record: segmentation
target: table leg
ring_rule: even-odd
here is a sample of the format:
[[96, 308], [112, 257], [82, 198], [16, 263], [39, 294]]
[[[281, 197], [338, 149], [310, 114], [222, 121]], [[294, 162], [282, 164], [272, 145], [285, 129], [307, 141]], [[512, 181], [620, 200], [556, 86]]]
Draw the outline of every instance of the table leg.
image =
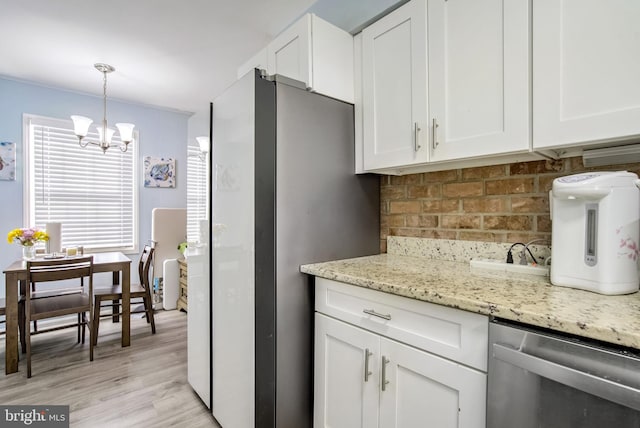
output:
[[8, 374], [18, 372], [18, 277], [17, 273], [5, 273], [5, 286], [6, 306], [5, 315], [6, 319], [5, 350], [5, 373]]
[[130, 272], [130, 264], [128, 263], [122, 268], [122, 346], [125, 347], [130, 345]]
[[[20, 297], [18, 299], [18, 317], [19, 339], [20, 349], [22, 354], [26, 354], [26, 336], [25, 327], [26, 319], [25, 306], [24, 302], [20, 302]], [[19, 292], [18, 296], [26, 296], [26, 288], [28, 284], [26, 280], [19, 280]], [[34, 331], [35, 329], [35, 320], [34, 322]]]

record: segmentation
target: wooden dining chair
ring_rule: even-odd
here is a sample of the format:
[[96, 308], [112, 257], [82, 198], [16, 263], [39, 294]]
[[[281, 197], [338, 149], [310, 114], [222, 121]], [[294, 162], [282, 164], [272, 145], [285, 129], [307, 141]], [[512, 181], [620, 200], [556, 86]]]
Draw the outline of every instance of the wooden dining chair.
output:
[[93, 256], [57, 260], [27, 261], [27, 274], [28, 284], [34, 285], [43, 283], [47, 283], [47, 287], [25, 287], [25, 325], [29, 326], [31, 321], [60, 317], [77, 314], [77, 321], [47, 328], [40, 327], [37, 331], [33, 331], [29, 328], [25, 328], [27, 362], [27, 377], [31, 378], [31, 336], [61, 329], [76, 327], [78, 331], [78, 342], [85, 343], [85, 328], [89, 326], [90, 361], [93, 361], [93, 341], [91, 323], [93, 310], [91, 296], [93, 292]]
[[[149, 245], [145, 245], [138, 264], [139, 284], [130, 284], [130, 302], [132, 307], [131, 314], [140, 313], [145, 313], [146, 319], [151, 326], [152, 335], [156, 333], [156, 331], [152, 301], [149, 275], [153, 260], [154, 249]], [[94, 291], [94, 303], [93, 336], [94, 344], [97, 344], [100, 318], [110, 317], [115, 320], [122, 316], [121, 306], [122, 302], [122, 288], [119, 284], [106, 287], [97, 287]], [[144, 309], [133, 309], [133, 305], [138, 306], [142, 303]], [[100, 311], [105, 308], [111, 308], [112, 310], [108, 312]]]
[[4, 319], [0, 320], [0, 323], [5, 324], [5, 329], [3, 329], [0, 333], [1, 334], [5, 334], [6, 332], [6, 299], [4, 298], [0, 298], [0, 315]]

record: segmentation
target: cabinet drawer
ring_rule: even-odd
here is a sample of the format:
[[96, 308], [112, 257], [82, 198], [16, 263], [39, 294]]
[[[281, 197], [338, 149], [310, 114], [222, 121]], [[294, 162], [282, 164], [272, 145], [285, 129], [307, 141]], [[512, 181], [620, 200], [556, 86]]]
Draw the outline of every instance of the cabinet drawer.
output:
[[317, 311], [379, 334], [475, 368], [487, 372], [488, 317], [482, 315], [359, 287], [321, 278], [316, 278], [316, 288], [315, 307]]

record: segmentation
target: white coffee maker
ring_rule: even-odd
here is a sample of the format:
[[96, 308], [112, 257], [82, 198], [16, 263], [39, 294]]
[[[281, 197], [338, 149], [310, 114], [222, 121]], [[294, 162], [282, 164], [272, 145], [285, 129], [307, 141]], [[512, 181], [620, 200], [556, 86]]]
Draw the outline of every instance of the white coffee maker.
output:
[[640, 191], [637, 186], [640, 182], [636, 174], [625, 171], [617, 172], [590, 172], [562, 177], [555, 179], [550, 194], [552, 226], [551, 270], [550, 274], [551, 284], [582, 289], [608, 295], [635, 293], [639, 289], [640, 235]]

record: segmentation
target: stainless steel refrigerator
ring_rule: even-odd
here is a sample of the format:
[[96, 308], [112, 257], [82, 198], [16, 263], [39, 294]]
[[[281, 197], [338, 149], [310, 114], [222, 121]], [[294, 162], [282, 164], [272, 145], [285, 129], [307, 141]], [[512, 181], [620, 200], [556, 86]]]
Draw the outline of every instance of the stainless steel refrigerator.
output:
[[312, 278], [298, 272], [301, 264], [375, 254], [379, 252], [379, 177], [354, 174], [354, 117], [352, 104], [309, 92], [294, 82], [278, 78], [263, 78], [256, 69], [240, 79], [213, 103], [212, 235], [211, 326], [211, 407], [214, 416], [224, 428], [266, 427], [301, 428], [312, 426], [313, 400], [313, 287]]

